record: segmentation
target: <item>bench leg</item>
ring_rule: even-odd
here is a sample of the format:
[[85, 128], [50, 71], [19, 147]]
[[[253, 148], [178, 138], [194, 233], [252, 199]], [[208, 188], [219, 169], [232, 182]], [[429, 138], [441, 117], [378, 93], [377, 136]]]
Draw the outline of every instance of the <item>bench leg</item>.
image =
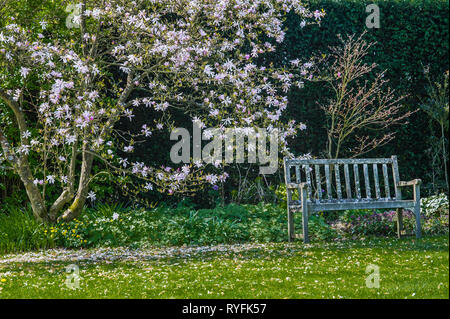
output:
[[307, 201], [307, 191], [304, 187], [301, 191], [302, 214], [302, 220], [303, 236], [304, 244], [309, 243], [308, 224], [309, 215]]
[[294, 221], [293, 214], [290, 210], [288, 205], [287, 209], [288, 219], [288, 238], [289, 242], [290, 242], [294, 241], [295, 237]]
[[416, 238], [421, 238], [422, 234], [421, 233], [421, 227], [420, 200], [420, 186], [421, 185], [418, 184], [414, 185], [414, 199], [415, 203], [414, 210], [416, 225]]
[[401, 233], [403, 230], [403, 219], [402, 208], [397, 208], [397, 228], [398, 238], [401, 238]]

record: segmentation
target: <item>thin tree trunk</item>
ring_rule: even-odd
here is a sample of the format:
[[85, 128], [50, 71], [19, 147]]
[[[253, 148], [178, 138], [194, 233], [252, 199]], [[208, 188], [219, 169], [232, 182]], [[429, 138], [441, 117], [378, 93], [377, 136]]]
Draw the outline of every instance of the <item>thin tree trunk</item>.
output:
[[89, 187], [88, 188], [92, 166], [94, 156], [88, 152], [87, 145], [84, 144], [82, 154], [82, 165], [79, 180], [78, 190], [75, 198], [71, 205], [58, 219], [58, 221], [68, 221], [72, 220], [80, 215], [85, 204], [87, 198]]
[[68, 179], [68, 184], [67, 186], [60, 195], [50, 208], [49, 215], [50, 220], [54, 222], [57, 220], [58, 215], [65, 205], [70, 202], [74, 196], [75, 173], [77, 156], [79, 152], [77, 148], [78, 146], [78, 137], [72, 147], [72, 153], [69, 170]]
[[25, 187], [27, 195], [30, 201], [32, 208], [33, 214], [38, 221], [45, 222], [49, 222], [48, 218], [46, 206], [38, 186], [34, 184], [32, 175], [27, 159], [20, 159], [18, 167], [16, 170], [22, 181]]
[[[31, 171], [27, 155], [23, 154], [19, 156], [13, 152], [2, 130], [0, 128], [0, 143], [7, 160], [11, 165], [13, 169], [19, 176], [24, 186], [32, 207], [33, 214], [37, 220], [47, 222], [48, 220], [46, 205], [38, 186], [34, 184], [34, 178]], [[14, 113], [19, 130], [20, 138], [22, 144], [28, 144], [28, 139], [23, 137], [23, 133], [27, 131], [27, 127], [23, 111], [19, 104], [15, 101], [4, 91], [0, 90], [0, 97], [11, 109]]]

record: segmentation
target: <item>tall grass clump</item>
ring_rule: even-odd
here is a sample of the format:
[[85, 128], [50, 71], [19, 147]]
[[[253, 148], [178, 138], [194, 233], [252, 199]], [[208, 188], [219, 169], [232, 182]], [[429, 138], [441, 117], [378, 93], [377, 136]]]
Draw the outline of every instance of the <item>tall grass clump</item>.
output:
[[53, 238], [54, 233], [53, 228], [36, 221], [29, 209], [21, 209], [8, 205], [0, 210], [0, 254], [50, 248], [54, 247], [55, 245]]

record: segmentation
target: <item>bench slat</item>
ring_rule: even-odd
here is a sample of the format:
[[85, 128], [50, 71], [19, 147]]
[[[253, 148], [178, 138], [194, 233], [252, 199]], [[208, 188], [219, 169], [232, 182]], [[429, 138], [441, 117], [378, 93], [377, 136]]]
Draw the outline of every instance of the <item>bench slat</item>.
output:
[[365, 188], [366, 198], [371, 198], [370, 181], [369, 179], [368, 166], [367, 164], [363, 164], [364, 179], [365, 183]]
[[311, 175], [311, 169], [309, 165], [305, 165], [306, 181], [306, 182], [308, 186], [308, 194], [310, 199], [312, 199], [312, 192]]
[[344, 164], [344, 174], [345, 178], [346, 190], [347, 198], [351, 199], [350, 198], [352, 197], [351, 188], [350, 180], [349, 169], [348, 164]]
[[[414, 207], [414, 201], [408, 200], [399, 200], [401, 201], [393, 200], [371, 200], [363, 199], [359, 201], [353, 201], [346, 199], [338, 201], [336, 200], [327, 202], [315, 203], [314, 205], [310, 205], [310, 211], [317, 212], [315, 211], [337, 210], [360, 209], [370, 209], [385, 208], [389, 209], [396, 208], [409, 208]], [[296, 210], [302, 209], [300, 204], [291, 203], [290, 208]]]
[[300, 170], [299, 166], [295, 166], [296, 176], [296, 181], [298, 184], [301, 183], [301, 179]]
[[379, 199], [381, 197], [380, 192], [379, 179], [378, 172], [378, 168], [377, 164], [373, 164], [374, 181], [375, 185], [376, 198]]
[[341, 202], [337, 203], [323, 203], [317, 204], [310, 206], [310, 213], [313, 212], [332, 210], [338, 210], [361, 209], [382, 209], [405, 208], [410, 208], [415, 206], [413, 201], [404, 200], [398, 201], [394, 200], [388, 201], [378, 201], [374, 200], [372, 201], [365, 201], [346, 203]]
[[402, 196], [400, 188], [397, 186], [400, 181], [398, 167], [397, 156], [393, 155], [395, 156], [392, 156], [392, 160], [393, 178], [395, 192], [395, 196], [397, 200], [401, 200], [402, 198]]
[[[284, 169], [286, 186], [291, 183], [290, 166], [285, 159], [285, 164]], [[291, 190], [287, 187], [286, 189], [287, 195], [287, 200], [289, 204], [292, 200]], [[289, 205], [288, 203], [288, 207], [289, 209]]]
[[354, 171], [355, 187], [355, 192], [358, 199], [361, 199], [361, 192], [359, 178], [359, 173], [358, 164], [354, 164], [353, 167]]
[[342, 199], [342, 192], [341, 188], [340, 175], [339, 166], [337, 163], [334, 167], [336, 181], [336, 185], [337, 197], [338, 199]]
[[387, 164], [383, 164], [382, 166], [383, 172], [384, 181], [385, 195], [386, 198], [391, 198], [390, 191], [389, 182], [388, 171]]
[[321, 178], [320, 173], [320, 166], [316, 164], [315, 167], [315, 173], [317, 189], [318, 199], [321, 200], [322, 198]]
[[307, 164], [312, 165], [316, 164], [321, 165], [327, 165], [341, 164], [339, 165], [348, 164], [391, 164], [392, 162], [392, 158], [370, 158], [366, 159], [288, 159], [287, 161], [289, 165], [303, 165]]
[[325, 167], [325, 175], [326, 179], [327, 195], [328, 199], [332, 199], [331, 186], [330, 168], [328, 164], [326, 164]]

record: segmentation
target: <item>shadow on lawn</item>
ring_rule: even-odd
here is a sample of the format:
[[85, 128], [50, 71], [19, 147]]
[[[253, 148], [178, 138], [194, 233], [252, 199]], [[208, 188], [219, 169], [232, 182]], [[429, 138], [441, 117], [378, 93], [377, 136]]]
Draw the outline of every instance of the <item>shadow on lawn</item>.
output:
[[290, 243], [246, 244], [192, 247], [174, 247], [138, 249], [120, 248], [106, 248], [71, 250], [56, 249], [39, 252], [30, 252], [21, 254], [7, 255], [0, 259], [0, 267], [14, 264], [16, 266], [21, 265], [25, 267], [27, 265], [40, 264], [44, 266], [57, 265], [65, 265], [82, 263], [87, 265], [92, 264], [108, 264], [120, 262], [130, 262], [130, 264], [143, 261], [170, 264], [186, 261], [199, 260], [205, 261], [217, 258], [246, 260], [251, 259], [286, 258], [299, 255], [326, 251], [330, 254], [344, 254], [353, 250], [359, 253], [369, 250], [376, 252], [387, 252], [392, 251], [399, 252], [414, 251], [449, 252], [449, 236], [440, 236], [438, 237], [425, 237], [421, 239], [409, 238], [396, 239], [376, 238], [354, 241], [346, 241], [327, 243], [314, 243], [306, 245], [300, 242]]

